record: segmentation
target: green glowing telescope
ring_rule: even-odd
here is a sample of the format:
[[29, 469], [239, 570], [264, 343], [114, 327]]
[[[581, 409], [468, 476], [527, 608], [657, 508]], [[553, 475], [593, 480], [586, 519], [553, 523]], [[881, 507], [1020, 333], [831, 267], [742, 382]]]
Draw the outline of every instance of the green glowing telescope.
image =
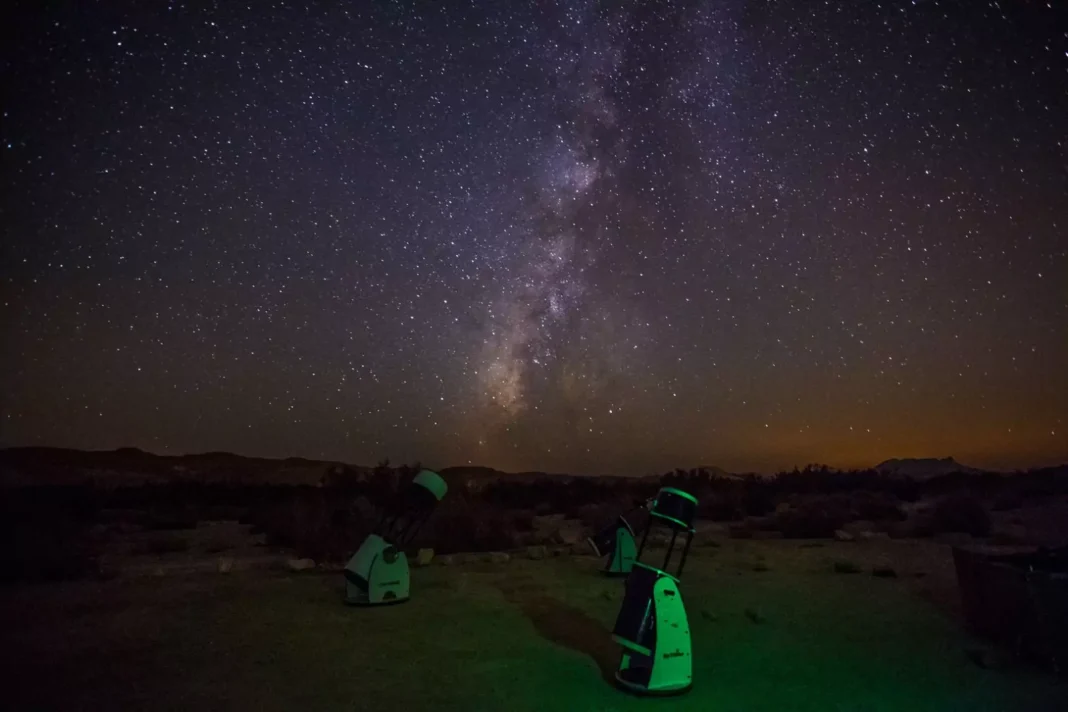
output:
[[632, 510], [621, 514], [609, 525], [593, 536], [586, 539], [595, 556], [606, 558], [606, 563], [602, 573], [608, 576], [625, 576], [630, 573], [637, 554], [635, 536], [639, 533], [646, 518], [642, 514], [651, 506], [653, 499]]
[[401, 548], [413, 539], [434, 508], [447, 493], [447, 485], [441, 476], [429, 470], [421, 470], [409, 486], [394, 502], [385, 508], [379, 522], [347, 564], [344, 570], [346, 585], [345, 603], [353, 605], [368, 606], [401, 603], [410, 598], [410, 572], [407, 557]]
[[[695, 530], [693, 526], [697, 502], [693, 496], [681, 490], [665, 487], [660, 490], [652, 504], [646, 528], [631, 571], [625, 583], [626, 591], [612, 634], [613, 639], [623, 647], [622, 657], [615, 676], [618, 686], [625, 691], [641, 695], [669, 695], [686, 693], [692, 686], [692, 661], [690, 633], [685, 609], [679, 588], [679, 583]], [[667, 527], [672, 532], [662, 565], [658, 568], [641, 561], [649, 533], [654, 526]], [[667, 572], [680, 534], [685, 540], [674, 574]]]

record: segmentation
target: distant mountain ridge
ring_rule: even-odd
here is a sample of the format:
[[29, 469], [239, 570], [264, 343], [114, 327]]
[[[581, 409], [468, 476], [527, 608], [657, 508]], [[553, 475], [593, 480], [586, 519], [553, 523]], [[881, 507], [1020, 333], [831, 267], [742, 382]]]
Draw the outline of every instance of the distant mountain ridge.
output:
[[[296, 485], [315, 486], [328, 482], [337, 474], [363, 476], [371, 474], [375, 468], [336, 461], [292, 457], [283, 459], [250, 457], [228, 452], [214, 452], [180, 455], [158, 455], [135, 448], [93, 451], [46, 447], [16, 447], [0, 449], [0, 486], [41, 485], [66, 485], [90, 482], [104, 486], [129, 486], [183, 482], [240, 485]], [[481, 486], [503, 478], [519, 481], [530, 481], [545, 478], [571, 478], [575, 475], [535, 472], [510, 473], [483, 466], [457, 466], [440, 469], [439, 473], [453, 486]]]
[[944, 458], [919, 458], [889, 459], [875, 466], [875, 470], [881, 474], [922, 479], [957, 473], [979, 474], [985, 471], [958, 463], [952, 456]]
[[316, 485], [332, 472], [342, 469], [370, 472], [372, 468], [354, 466], [334, 461], [322, 461], [296, 457], [278, 459], [249, 457], [227, 452], [213, 452], [183, 455], [158, 455], [135, 448], [96, 451], [43, 447], [19, 447], [0, 450], [0, 485], [58, 485], [91, 482], [105, 486], [120, 486], [182, 482], [199, 482], [240, 485], [257, 484], [279, 484]]
[[[182, 455], [158, 455], [135, 448], [95, 451], [45, 447], [16, 447], [0, 449], [0, 486], [76, 484], [90, 482], [104, 486], [122, 486], [184, 482], [242, 485], [319, 485], [330, 482], [334, 477], [361, 477], [372, 473], [375, 468], [334, 461], [293, 457], [282, 459], [248, 457], [228, 452], [212, 452]], [[484, 466], [465, 465], [444, 468], [438, 471], [452, 484], [477, 489], [497, 480], [530, 481], [540, 479], [569, 479], [574, 477], [613, 478], [613, 475], [587, 476], [532, 471], [511, 473]], [[977, 474], [987, 471], [958, 463], [953, 457], [888, 459], [872, 468], [880, 474], [918, 479], [926, 479], [954, 473]], [[755, 473], [733, 473], [716, 466], [706, 465], [674, 472], [704, 471], [714, 479], [740, 480], [751, 476], [766, 477]]]

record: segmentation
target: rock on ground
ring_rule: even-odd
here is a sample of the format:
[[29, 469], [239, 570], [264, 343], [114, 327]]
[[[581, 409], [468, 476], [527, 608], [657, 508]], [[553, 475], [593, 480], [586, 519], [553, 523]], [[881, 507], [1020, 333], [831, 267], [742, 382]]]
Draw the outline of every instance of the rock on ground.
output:
[[300, 559], [291, 559], [287, 561], [287, 567], [290, 571], [297, 572], [309, 570], [315, 568], [316, 564], [314, 560], [306, 558]]
[[418, 550], [415, 560], [416, 566], [427, 566], [431, 564], [434, 558], [434, 549], [423, 548]]

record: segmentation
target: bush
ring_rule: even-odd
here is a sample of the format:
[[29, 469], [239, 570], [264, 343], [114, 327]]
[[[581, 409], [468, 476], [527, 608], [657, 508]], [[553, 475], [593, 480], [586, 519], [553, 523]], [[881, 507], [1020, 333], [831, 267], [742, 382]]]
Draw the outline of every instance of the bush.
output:
[[743, 504], [746, 515], [757, 517], [767, 515], [775, 510], [778, 496], [771, 482], [765, 482], [750, 476], [745, 483], [743, 493]]
[[795, 508], [777, 513], [769, 523], [770, 527], [779, 531], [787, 538], [806, 539], [834, 537], [834, 532], [856, 518], [849, 495], [832, 495], [807, 500]]
[[860, 520], [878, 522], [884, 522], [903, 521], [906, 516], [899, 502], [892, 496], [877, 492], [862, 492], [854, 492], [850, 499], [850, 505], [852, 509], [853, 520]]
[[92, 527], [99, 510], [99, 495], [93, 488], [74, 486], [70, 487], [31, 487], [6, 490], [0, 501], [0, 582], [9, 583], [64, 581], [77, 580], [96, 575], [98, 571], [98, 543], [92, 532]]
[[157, 535], [151, 537], [146, 540], [140, 553], [155, 555], [161, 555], [172, 553], [184, 552], [189, 550], [189, 542], [185, 539], [179, 536]]
[[42, 520], [34, 522], [24, 521], [6, 521], [0, 530], [4, 543], [0, 550], [0, 583], [26, 583], [68, 581], [84, 579], [94, 575], [98, 572], [97, 552], [87, 529], [67, 520]]
[[510, 513], [512, 528], [518, 533], [526, 533], [533, 532], [535, 528], [533, 519], [534, 515], [532, 511], [526, 510], [515, 511]]
[[1021, 508], [1024, 504], [1024, 498], [1021, 492], [1015, 491], [1007, 491], [998, 495], [993, 502], [992, 509], [995, 511], [1010, 511]]
[[736, 488], [720, 492], [709, 492], [706, 496], [698, 499], [697, 518], [715, 521], [737, 521], [743, 519], [746, 515], [745, 501], [741, 490]]
[[445, 554], [463, 552], [501, 551], [516, 548], [518, 544], [517, 520], [526, 519], [526, 515], [521, 515], [474, 500], [462, 497], [447, 498], [434, 513], [426, 526], [427, 536], [437, 553]]
[[810, 496], [804, 499], [799, 496], [791, 497], [792, 507], [778, 512], [764, 521], [764, 527], [779, 531], [787, 538], [807, 539], [832, 537], [836, 531], [855, 521], [877, 522], [886, 525], [890, 523], [903, 521], [906, 516], [897, 500], [890, 495], [879, 492], [854, 491], [850, 493], [842, 493], [820, 496]]
[[755, 525], [751, 521], [734, 522], [728, 526], [728, 532], [731, 538], [736, 539], [753, 539], [755, 535], [756, 529]]
[[154, 512], [150, 514], [144, 522], [144, 526], [148, 529], [159, 531], [192, 530], [197, 527], [199, 520], [198, 514], [190, 509], [181, 509], [172, 511]]
[[935, 533], [947, 533], [954, 532], [965, 533], [978, 537], [989, 536], [992, 528], [991, 517], [980, 500], [972, 495], [964, 494], [957, 494], [947, 496], [937, 500], [930, 514], [930, 521], [932, 529]]
[[[633, 501], [614, 499], [602, 503], [586, 504], [567, 513], [568, 518], [577, 519], [587, 528], [597, 531], [612, 524], [622, 515], [636, 509], [636, 505]], [[640, 516], [638, 521], [645, 521]]]
[[259, 531], [266, 533], [268, 545], [292, 548], [300, 556], [322, 561], [344, 561], [355, 551], [370, 532], [374, 522], [374, 512], [368, 508], [363, 498], [340, 497], [329, 489], [305, 488], [289, 488], [284, 497], [273, 497], [251, 509], [245, 521]]

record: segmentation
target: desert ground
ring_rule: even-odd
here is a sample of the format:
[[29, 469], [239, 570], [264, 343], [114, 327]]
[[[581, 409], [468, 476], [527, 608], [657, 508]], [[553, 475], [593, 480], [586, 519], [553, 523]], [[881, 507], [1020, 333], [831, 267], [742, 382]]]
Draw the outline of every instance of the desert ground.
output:
[[693, 639], [695, 687], [685, 696], [660, 700], [633, 698], [608, 683], [620, 655], [609, 634], [622, 597], [623, 582], [599, 576], [593, 556], [562, 555], [534, 561], [518, 555], [493, 564], [485, 557], [447, 558], [413, 570], [412, 600], [402, 605], [370, 609], [343, 606], [341, 574], [316, 568], [306, 572], [262, 569], [143, 575], [0, 588], [5, 707], [18, 710], [498, 710], [542, 712], [548, 710], [856, 711], [1068, 711], [1068, 682], [1009, 660], [966, 633], [961, 621], [949, 546], [937, 541], [852, 541], [738, 540], [707, 535], [698, 538], [682, 579]]

